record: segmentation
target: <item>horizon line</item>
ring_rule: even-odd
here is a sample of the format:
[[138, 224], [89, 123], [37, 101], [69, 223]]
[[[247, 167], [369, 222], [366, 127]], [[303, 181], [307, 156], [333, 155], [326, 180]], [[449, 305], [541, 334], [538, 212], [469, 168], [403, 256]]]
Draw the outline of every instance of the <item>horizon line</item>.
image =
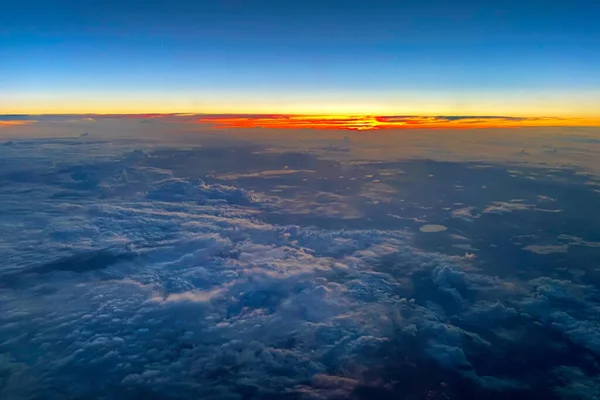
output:
[[98, 120], [107, 119], [140, 120], [140, 122], [176, 123], [198, 125], [215, 129], [233, 129], [237, 128], [256, 129], [305, 129], [338, 130], [360, 130], [358, 131], [393, 129], [459, 129], [492, 128], [551, 127], [600, 127], [600, 118], [579, 118], [503, 115], [429, 115], [407, 114], [396, 115], [390, 114], [382, 115], [364, 114], [299, 114], [277, 113], [109, 113], [24, 114], [16, 114], [0, 114], [0, 127], [15, 127], [42, 123], [79, 122], [94, 123]]

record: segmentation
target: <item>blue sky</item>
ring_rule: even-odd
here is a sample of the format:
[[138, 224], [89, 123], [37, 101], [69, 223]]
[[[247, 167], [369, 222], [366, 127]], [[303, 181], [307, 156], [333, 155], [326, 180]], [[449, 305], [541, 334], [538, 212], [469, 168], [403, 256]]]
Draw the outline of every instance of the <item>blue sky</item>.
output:
[[530, 114], [549, 109], [552, 114], [594, 115], [593, 101], [600, 100], [600, 28], [596, 22], [600, 5], [591, 1], [493, 1], [451, 3], [444, 1], [308, 1], [302, 2], [229, 0], [191, 3], [174, 1], [8, 2], [0, 16], [0, 47], [2, 51], [0, 109], [6, 112], [64, 111], [73, 112], [132, 111], [261, 112], [327, 112], [360, 110], [390, 112], [471, 112], [496, 115], [495, 110]]

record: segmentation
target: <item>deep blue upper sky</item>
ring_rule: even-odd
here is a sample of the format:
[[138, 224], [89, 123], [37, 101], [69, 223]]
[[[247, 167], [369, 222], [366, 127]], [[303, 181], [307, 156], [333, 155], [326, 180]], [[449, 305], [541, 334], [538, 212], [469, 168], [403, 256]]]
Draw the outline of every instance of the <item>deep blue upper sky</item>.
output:
[[254, 1], [232, 0], [188, 2], [172, 1], [9, 1], [2, 5], [0, 16], [0, 72], [4, 78], [0, 84], [0, 111], [91, 111], [136, 109], [134, 103], [156, 112], [174, 108], [183, 111], [245, 111], [259, 110], [312, 112], [355, 111], [408, 112], [479, 112], [483, 114], [524, 110], [531, 113], [546, 109], [552, 114], [593, 114], [590, 104], [600, 96], [600, 45], [599, 2], [590, 0], [449, 2], [445, 1]]

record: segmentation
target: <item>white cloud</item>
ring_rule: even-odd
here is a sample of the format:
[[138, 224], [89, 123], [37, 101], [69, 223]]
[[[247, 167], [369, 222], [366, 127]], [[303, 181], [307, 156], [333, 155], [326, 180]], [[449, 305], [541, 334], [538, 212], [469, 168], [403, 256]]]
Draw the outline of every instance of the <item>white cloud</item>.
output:
[[474, 219], [480, 217], [477, 215], [473, 215], [473, 207], [465, 207], [461, 208], [452, 210], [451, 214], [452, 218], [462, 219], [468, 222], [472, 221]]
[[494, 202], [489, 206], [482, 211], [482, 213], [487, 214], [502, 214], [509, 213], [517, 211], [526, 211], [531, 209], [535, 206], [523, 203], [517, 200], [511, 200], [510, 202], [506, 202], [498, 201]]

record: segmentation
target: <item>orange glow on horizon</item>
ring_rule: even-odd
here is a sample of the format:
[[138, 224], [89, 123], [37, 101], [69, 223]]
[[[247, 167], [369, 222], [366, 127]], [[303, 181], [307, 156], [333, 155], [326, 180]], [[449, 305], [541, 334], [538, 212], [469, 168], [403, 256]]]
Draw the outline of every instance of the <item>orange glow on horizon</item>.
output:
[[35, 125], [82, 122], [92, 124], [106, 119], [127, 121], [144, 120], [153, 120], [160, 123], [173, 124], [200, 125], [212, 129], [296, 129], [365, 131], [417, 129], [475, 129], [498, 128], [549, 127], [600, 127], [600, 119], [582, 118], [530, 117], [500, 116], [435, 116], [401, 115], [397, 116], [333, 115], [269, 114], [202, 114], [174, 113], [170, 114], [151, 113], [147, 114], [122, 114], [36, 115], [34, 119], [15, 119], [23, 116], [10, 116], [5, 120], [0, 119], [0, 128], [16, 127], [35, 124]]
[[4, 127], [17, 126], [28, 125], [34, 123], [38, 121], [32, 120], [0, 120], [0, 128]]
[[283, 129], [311, 129], [367, 131], [389, 129], [455, 129], [486, 128], [509, 128], [555, 126], [600, 126], [600, 120], [582, 119], [547, 118], [538, 118], [470, 116], [337, 116], [327, 115], [323, 116], [305, 115], [226, 115], [218, 116], [199, 116], [196, 122], [202, 124], [210, 124], [217, 128], [260, 128]]

